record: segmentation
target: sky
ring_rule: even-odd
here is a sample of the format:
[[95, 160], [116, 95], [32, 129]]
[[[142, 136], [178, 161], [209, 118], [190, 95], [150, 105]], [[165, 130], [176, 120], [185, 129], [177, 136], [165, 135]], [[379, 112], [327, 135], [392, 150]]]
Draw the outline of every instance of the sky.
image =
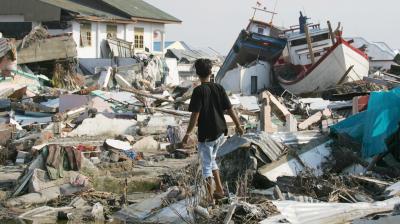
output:
[[[360, 36], [365, 38], [369, 41], [382, 41], [387, 43], [391, 47], [395, 49], [400, 49], [400, 17], [397, 13], [400, 8], [400, 0], [343, 0], [258, 0], [268, 10], [273, 10], [277, 1], [276, 8], [277, 15], [275, 17], [273, 22], [275, 25], [287, 27], [298, 24], [299, 11], [303, 11], [309, 17], [313, 23], [321, 23], [321, 27], [326, 27], [326, 21], [330, 20], [333, 24], [342, 23], [345, 37], [351, 37]], [[241, 29], [245, 28], [253, 14], [252, 7], [256, 5], [257, 0], [145, 0], [149, 3], [161, 9], [183, 21], [180, 25], [166, 25], [166, 40], [181, 40], [194, 47], [210, 47], [225, 55], [228, 53]], [[270, 22], [270, 15], [259, 12], [257, 18]]]

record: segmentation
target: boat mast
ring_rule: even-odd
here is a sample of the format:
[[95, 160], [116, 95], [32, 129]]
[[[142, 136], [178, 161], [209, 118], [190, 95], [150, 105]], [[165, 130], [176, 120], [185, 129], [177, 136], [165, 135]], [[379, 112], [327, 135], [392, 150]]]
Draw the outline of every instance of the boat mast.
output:
[[272, 26], [274, 17], [276, 13], [276, 9], [278, 2], [278, 0], [276, 0], [275, 3], [274, 9], [273, 12], [270, 23], [271, 27]]
[[251, 8], [255, 10], [254, 11], [251, 21], [254, 21], [255, 15], [257, 11], [261, 11], [272, 15], [271, 19], [269, 24], [272, 25], [272, 24], [274, 17], [277, 13], [275, 12], [277, 4], [277, 1], [279, 0], [276, 0], [275, 4], [274, 11], [269, 11], [268, 12], [267, 7], [260, 8], [262, 7], [261, 3], [257, 1], [256, 6]]

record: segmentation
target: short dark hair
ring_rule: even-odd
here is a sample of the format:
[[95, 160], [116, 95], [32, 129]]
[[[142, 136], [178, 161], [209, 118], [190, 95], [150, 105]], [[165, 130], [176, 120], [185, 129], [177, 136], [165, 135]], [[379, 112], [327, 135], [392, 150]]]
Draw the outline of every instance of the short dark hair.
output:
[[208, 59], [202, 58], [196, 60], [194, 65], [196, 70], [197, 75], [202, 78], [205, 78], [211, 75], [212, 66], [212, 61]]

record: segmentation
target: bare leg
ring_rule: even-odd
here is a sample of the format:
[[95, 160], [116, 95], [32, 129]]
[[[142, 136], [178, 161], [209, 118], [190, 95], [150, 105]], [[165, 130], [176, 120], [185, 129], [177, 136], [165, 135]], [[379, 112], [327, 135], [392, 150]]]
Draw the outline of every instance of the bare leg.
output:
[[213, 170], [212, 172], [213, 174], [216, 187], [215, 192], [222, 195], [224, 194], [223, 188], [220, 177], [219, 170]]
[[207, 179], [206, 177], [206, 182], [208, 198], [209, 202], [213, 202], [213, 198], [212, 183], [212, 177], [208, 177]]

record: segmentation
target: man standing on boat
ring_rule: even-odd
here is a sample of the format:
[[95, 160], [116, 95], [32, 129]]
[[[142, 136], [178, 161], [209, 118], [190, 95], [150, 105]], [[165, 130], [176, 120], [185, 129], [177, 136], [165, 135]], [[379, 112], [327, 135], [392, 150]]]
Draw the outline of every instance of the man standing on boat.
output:
[[[240, 127], [240, 123], [236, 114], [233, 109], [229, 99], [223, 87], [218, 84], [210, 82], [212, 63], [209, 59], [198, 59], [195, 63], [196, 72], [201, 82], [201, 85], [195, 88], [192, 95], [189, 107], [189, 111], [192, 112], [188, 128], [185, 136], [182, 142], [186, 144], [190, 135], [193, 131], [196, 125], [198, 126], [198, 148], [201, 160], [203, 177], [206, 179], [210, 203], [215, 199], [220, 199], [224, 197], [224, 193], [217, 164], [215, 160], [219, 148], [222, 144], [227, 133], [227, 127], [223, 112], [227, 111], [235, 123], [238, 134], [242, 135], [245, 131]], [[212, 194], [212, 179], [214, 179], [215, 185], [215, 190]]]
[[305, 25], [307, 24], [307, 20], [309, 19], [311, 19], [305, 16], [304, 17], [301, 11], [300, 12], [299, 23], [300, 33], [305, 33]]

